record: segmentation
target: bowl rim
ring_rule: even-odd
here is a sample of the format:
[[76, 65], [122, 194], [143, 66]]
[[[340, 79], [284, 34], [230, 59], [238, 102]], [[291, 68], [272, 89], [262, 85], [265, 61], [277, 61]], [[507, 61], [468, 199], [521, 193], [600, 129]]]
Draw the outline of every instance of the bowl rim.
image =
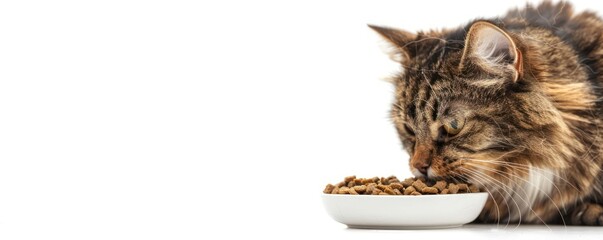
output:
[[352, 197], [356, 198], [357, 197], [381, 198], [430, 198], [458, 196], [470, 195], [488, 195], [488, 193], [486, 192], [478, 192], [476, 193], [444, 194], [440, 194], [418, 195], [364, 195], [360, 194], [356, 195], [346, 194], [333, 194], [321, 193], [322, 196]]

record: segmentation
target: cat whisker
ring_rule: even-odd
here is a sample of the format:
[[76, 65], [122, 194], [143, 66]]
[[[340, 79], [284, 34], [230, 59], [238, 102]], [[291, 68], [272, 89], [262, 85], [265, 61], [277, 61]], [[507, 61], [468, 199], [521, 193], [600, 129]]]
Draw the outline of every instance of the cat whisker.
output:
[[[543, 170], [543, 168], [540, 168], [535, 166], [524, 164], [509, 162], [502, 161], [494, 159], [490, 160], [486, 160], [470, 158], [460, 158], [461, 160], [468, 161], [481, 162], [490, 163], [494, 163], [503, 165], [507, 165], [518, 168], [527, 171], [529, 171], [531, 167], [537, 170]], [[553, 175], [566, 183], [573, 188], [578, 192], [582, 192], [574, 185], [565, 178], [559, 174], [552, 172]], [[544, 178], [548, 180], [556, 186], [557, 185], [552, 182], [552, 180], [543, 175], [542, 174], [543, 178]], [[539, 171], [536, 171], [536, 173], [543, 174]], [[557, 190], [559, 190], [558, 187]]]
[[[563, 218], [564, 214], [561, 211], [561, 210], [548, 193], [544, 192], [543, 190], [539, 188], [529, 181], [521, 177], [522, 176], [515, 175], [511, 172], [508, 173], [508, 175], [513, 176], [522, 181], [532, 186], [537, 189], [546, 196], [557, 210], [558, 213], [562, 220], [564, 226], [567, 227], [564, 217]], [[489, 171], [495, 174], [499, 174], [499, 175], [508, 179], [512, 181], [509, 177], [505, 176], [505, 173], [499, 170], [480, 165], [474, 164], [469, 163], [471, 162], [467, 162], [468, 165], [474, 167]], [[532, 210], [537, 218], [541, 221], [546, 224], [545, 221]], [[523, 188], [519, 188], [525, 193], [527, 197], [527, 194]], [[564, 207], [564, 212], [568, 212], [565, 209]], [[527, 206], [531, 206], [530, 202]], [[553, 185], [555, 185], [554, 182]], [[558, 189], [556, 186], [555, 187]]]
[[[507, 224], [505, 228], [510, 224], [511, 218], [510, 220], [511, 212], [509, 206], [510, 206], [508, 200], [510, 198], [505, 196], [513, 196], [506, 190], [507, 186], [507, 185], [495, 179], [490, 176], [486, 175], [468, 168], [460, 167], [462, 168], [466, 171], [471, 174], [471, 177], [477, 179], [481, 178], [481, 179], [486, 182], [490, 184], [487, 185], [493, 184], [496, 188], [498, 192], [503, 198], [507, 207], [507, 213], [508, 211], [507, 220]], [[519, 207], [519, 204], [514, 200], [516, 199], [511, 198], [511, 200], [515, 204], [516, 208], [521, 214], [521, 211]], [[500, 193], [500, 190], [504, 190], [505, 194]], [[521, 215], [520, 213], [519, 216], [519, 222], [521, 222]], [[516, 228], [519, 226], [518, 224]], [[509, 190], [513, 191], [512, 189]], [[494, 201], [496, 201], [495, 198]], [[500, 214], [499, 217], [500, 219]]]
[[[514, 195], [520, 198], [520, 200], [524, 202], [528, 207], [532, 213], [534, 213], [537, 218], [546, 225], [546, 224], [535, 212], [531, 207], [531, 206], [526, 199], [521, 196], [518, 192], [509, 187], [508, 184], [506, 184], [500, 181], [496, 180], [497, 181], [501, 184], [505, 184], [505, 189], [509, 189], [514, 194], [508, 194], [509, 197], [511, 197], [511, 199], [515, 199], [512, 196]], [[518, 208], [519, 218], [518, 224], [517, 228], [518, 227], [522, 220], [521, 208]], [[488, 175], [487, 174], [476, 171], [477, 174], [480, 174], [486, 177], [492, 177]], [[509, 178], [501, 175], [503, 177], [504, 177], [510, 181], [512, 181], [513, 180]], [[521, 189], [524, 194], [526, 194], [525, 190], [523, 189]]]
[[[500, 226], [500, 216], [501, 218], [500, 212], [500, 208], [494, 196], [491, 191], [485, 188], [484, 190], [489, 194], [492, 199], [496, 209], [497, 213], [497, 228], [501, 227]], [[465, 178], [461, 176], [458, 177], [465, 181], [460, 181], [463, 182], [467, 182], [468, 179]], [[455, 177], [451, 176], [454, 181], [458, 181]], [[508, 221], [507, 224], [505, 227], [505, 229], [508, 225]], [[479, 184], [484, 185], [483, 183], [479, 183]], [[510, 215], [510, 212], [509, 213]]]
[[[515, 166], [512, 164], [505, 162], [499, 162], [493, 161], [499, 164], [505, 166], [512, 167], [516, 170], [517, 170], [526, 174], [530, 174], [530, 167], [536, 169], [541, 169], [536, 167], [528, 165], [520, 164], [515, 164]], [[552, 180], [545, 175], [540, 171], [531, 171], [531, 173], [535, 173], [539, 174], [542, 178], [546, 180], [556, 189], [561, 197], [562, 193], [557, 184]], [[564, 178], [559, 175], [552, 172], [550, 173], [554, 176], [567, 182]], [[560, 215], [564, 224], [566, 227], [566, 223], [562, 213], [560, 211]], [[480, 162], [489, 162], [486, 160], [475, 160], [473, 161]], [[577, 188], [568, 182], [568, 184], [578, 191], [579, 192], [580, 192]], [[565, 213], [567, 213], [567, 209], [563, 206], [562, 206], [564, 214]], [[558, 210], [559, 212], [559, 207], [553, 202], [552, 202], [554, 205]], [[547, 193], [547, 197], [552, 200], [548, 195]], [[522, 178], [519, 178], [524, 181], [526, 181]], [[529, 183], [532, 185], [534, 184]]]

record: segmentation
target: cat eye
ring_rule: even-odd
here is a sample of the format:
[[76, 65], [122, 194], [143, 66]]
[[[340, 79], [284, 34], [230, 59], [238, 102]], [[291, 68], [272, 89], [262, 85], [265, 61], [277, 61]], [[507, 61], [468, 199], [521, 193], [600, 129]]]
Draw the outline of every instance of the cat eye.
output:
[[453, 118], [444, 122], [443, 126], [446, 131], [448, 135], [455, 135], [459, 133], [464, 126], [464, 119], [457, 119]]

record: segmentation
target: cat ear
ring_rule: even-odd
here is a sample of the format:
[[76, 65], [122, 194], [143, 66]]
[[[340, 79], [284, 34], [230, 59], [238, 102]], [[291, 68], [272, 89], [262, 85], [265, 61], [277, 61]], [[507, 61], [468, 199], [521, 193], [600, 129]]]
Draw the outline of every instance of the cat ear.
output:
[[393, 51], [389, 51], [390, 58], [394, 61], [402, 63], [413, 57], [407, 47], [408, 43], [409, 43], [415, 40], [417, 36], [415, 34], [402, 30], [395, 29], [384, 27], [372, 25], [367, 25], [372, 29], [378, 33], [386, 40], [390, 43]]
[[464, 51], [461, 60], [459, 68], [464, 71], [470, 64], [470, 62], [495, 73], [512, 73], [513, 82], [516, 82], [523, 72], [523, 65], [521, 52], [517, 47], [512, 37], [507, 32], [491, 23], [482, 21], [478, 21], [471, 26], [466, 38]]

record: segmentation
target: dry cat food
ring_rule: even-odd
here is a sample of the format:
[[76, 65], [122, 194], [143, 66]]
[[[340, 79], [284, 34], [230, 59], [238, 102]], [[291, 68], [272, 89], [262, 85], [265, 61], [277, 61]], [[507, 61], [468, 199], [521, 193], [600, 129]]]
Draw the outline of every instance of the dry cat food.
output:
[[410, 178], [400, 181], [394, 176], [387, 177], [359, 178], [355, 176], [344, 177], [344, 181], [334, 185], [328, 184], [323, 191], [323, 193], [330, 194], [372, 195], [418, 195], [441, 194], [474, 193], [479, 192], [479, 188], [474, 185], [463, 183], [448, 182], [444, 180], [427, 180], [423, 178]]

